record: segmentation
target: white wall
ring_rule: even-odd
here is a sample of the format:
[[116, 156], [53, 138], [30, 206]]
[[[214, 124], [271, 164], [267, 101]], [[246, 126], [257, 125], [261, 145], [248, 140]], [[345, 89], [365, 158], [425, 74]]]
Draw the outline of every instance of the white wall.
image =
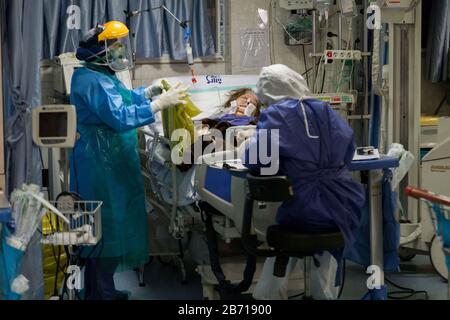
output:
[[[258, 74], [260, 69], [248, 70], [242, 70], [240, 65], [241, 63], [241, 29], [252, 28], [257, 28], [258, 24], [257, 13], [259, 8], [269, 11], [271, 0], [254, 0], [250, 1], [234, 0], [230, 0], [229, 14], [230, 22], [228, 39], [231, 39], [231, 73], [236, 74], [251, 73]], [[302, 57], [301, 46], [290, 47], [285, 45], [284, 40], [284, 31], [282, 27], [276, 23], [274, 18], [273, 22], [273, 55], [271, 64], [285, 64], [296, 71], [301, 73], [305, 72], [304, 63]], [[273, 1], [272, 12], [273, 16], [278, 16], [281, 21], [285, 23], [289, 16], [289, 12], [280, 8], [277, 1]], [[310, 53], [307, 50], [307, 55]]]
[[[170, 64], [166, 63], [156, 64], [150, 64], [143, 62], [138, 62], [138, 63], [132, 73], [133, 79], [133, 83], [135, 87], [142, 86], [147, 86], [151, 84], [153, 80], [167, 77], [183, 75], [190, 75], [190, 70], [187, 64], [183, 63]], [[197, 63], [195, 66], [195, 71], [197, 75], [206, 74], [225, 74], [226, 64], [225, 62], [208, 62], [206, 63]]]

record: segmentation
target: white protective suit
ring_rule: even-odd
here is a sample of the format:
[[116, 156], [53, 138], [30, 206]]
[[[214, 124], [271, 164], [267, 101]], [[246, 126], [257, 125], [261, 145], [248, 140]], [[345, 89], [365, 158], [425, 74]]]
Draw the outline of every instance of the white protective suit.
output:
[[[257, 95], [260, 101], [268, 107], [288, 98], [295, 99], [301, 99], [310, 96], [310, 91], [305, 80], [301, 75], [284, 65], [273, 65], [262, 69], [259, 80], [257, 84]], [[293, 258], [289, 262], [285, 278], [278, 278], [273, 275], [275, 258], [268, 258], [263, 269], [262, 275], [253, 295], [255, 299], [264, 300], [287, 300], [288, 296], [289, 278], [297, 267], [303, 268], [303, 261]], [[314, 257], [321, 264], [318, 268], [313, 262], [311, 272], [311, 281], [313, 298], [317, 300], [333, 300], [338, 298], [340, 288], [335, 286], [336, 275], [338, 268], [338, 263], [334, 257], [328, 253], [324, 253], [323, 255]], [[243, 145], [239, 150], [239, 155], [243, 155], [245, 146]], [[295, 288], [300, 291], [303, 288]], [[247, 140], [246, 146], [250, 140]]]

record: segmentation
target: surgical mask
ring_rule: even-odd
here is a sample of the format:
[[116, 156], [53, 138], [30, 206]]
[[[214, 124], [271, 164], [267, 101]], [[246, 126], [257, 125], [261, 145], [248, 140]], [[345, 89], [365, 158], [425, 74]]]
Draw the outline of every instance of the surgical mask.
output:
[[[249, 101], [245, 110], [244, 115], [249, 117], [253, 116], [254, 112], [258, 109], [257, 108], [253, 103], [250, 102]], [[230, 108], [231, 106], [230, 114], [234, 114], [237, 112], [238, 108], [238, 103], [235, 99], [235, 101], [230, 102]]]
[[257, 109], [257, 108], [254, 104], [250, 103], [247, 106], [247, 107], [245, 111], [245, 116], [251, 117], [255, 114], [254, 113]]
[[236, 113], [238, 108], [238, 104], [236, 100], [232, 101], [230, 103], [230, 114], [234, 114]]

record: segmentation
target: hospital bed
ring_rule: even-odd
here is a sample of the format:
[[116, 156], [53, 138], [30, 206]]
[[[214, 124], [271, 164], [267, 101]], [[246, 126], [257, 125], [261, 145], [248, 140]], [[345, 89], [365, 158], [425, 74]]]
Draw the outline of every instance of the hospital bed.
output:
[[[246, 190], [246, 178], [232, 177], [228, 171], [217, 168], [217, 163], [210, 165], [217, 157], [223, 156], [229, 159], [236, 159], [236, 149], [202, 157], [200, 163], [187, 172], [181, 173], [169, 158], [170, 143], [163, 135], [162, 121], [159, 117], [155, 123], [141, 131], [141, 156], [143, 173], [146, 183], [147, 200], [160, 219], [164, 221], [164, 226], [172, 236], [172, 240], [163, 241], [166, 245], [175, 239], [179, 244], [173, 243], [171, 250], [161, 250], [158, 244], [160, 240], [150, 236], [151, 257], [165, 255], [176, 257], [180, 263], [185, 281], [184, 265], [182, 261], [184, 248], [188, 248], [198, 266], [197, 271], [201, 276], [205, 299], [220, 298], [214, 288], [218, 283], [214, 273], [211, 268], [205, 235], [204, 218], [197, 205], [197, 201], [206, 202], [219, 213], [214, 215], [214, 229], [221, 240], [228, 244], [241, 237], [242, 221]], [[255, 89], [258, 76], [225, 76], [210, 75], [198, 77], [198, 83], [190, 89], [191, 99], [203, 112], [195, 121], [220, 113], [220, 107], [227, 101], [227, 95], [230, 91], [242, 88], [250, 88]], [[222, 268], [228, 280], [234, 282], [242, 280], [241, 270], [245, 267], [245, 256], [242, 251], [238, 251], [221, 255]], [[265, 227], [274, 223], [277, 206], [259, 203], [255, 209], [259, 218], [255, 223], [255, 230], [260, 240], [265, 241]], [[188, 85], [191, 81], [191, 77], [177, 77], [165, 79], [170, 83], [181, 82]], [[256, 129], [255, 127], [234, 127], [229, 137], [235, 137], [240, 130]], [[299, 289], [303, 283], [297, 273], [295, 280], [290, 282], [293, 288]], [[261, 272], [264, 261], [259, 261], [251, 292]], [[154, 229], [162, 226], [155, 226], [156, 221], [150, 221], [150, 228]]]
[[[145, 182], [146, 198], [150, 213], [149, 217], [151, 250], [150, 257], [176, 257], [181, 267], [183, 280], [186, 280], [182, 258], [184, 253], [184, 247], [188, 246], [187, 239], [193, 229], [202, 233], [204, 225], [196, 205], [198, 197], [194, 189], [194, 167], [186, 173], [180, 172], [170, 159], [170, 141], [164, 137], [161, 115], [159, 113], [155, 123], [141, 130], [139, 134], [140, 138], [140, 144], [141, 166]], [[207, 75], [198, 77], [198, 83], [190, 89], [191, 99], [203, 112], [200, 118], [208, 118], [218, 113], [227, 99], [228, 92], [242, 88], [255, 88], [257, 76], [229, 76]], [[180, 82], [187, 84], [191, 83], [191, 77], [174, 77], [166, 79], [169, 83], [174, 84]], [[139, 273], [141, 285], [144, 285], [142, 268]]]

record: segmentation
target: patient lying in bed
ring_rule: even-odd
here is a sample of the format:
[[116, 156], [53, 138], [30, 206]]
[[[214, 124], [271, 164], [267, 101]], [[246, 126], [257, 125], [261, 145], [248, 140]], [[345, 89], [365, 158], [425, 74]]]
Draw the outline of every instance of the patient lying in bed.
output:
[[[213, 143], [217, 146], [224, 143], [225, 132], [232, 127], [241, 126], [256, 125], [260, 115], [261, 105], [252, 89], [242, 89], [230, 92], [228, 99], [220, 111], [202, 120], [197, 120], [198, 133], [197, 148], [199, 143], [202, 151], [208, 146]], [[161, 187], [161, 192], [165, 202], [171, 204], [174, 202], [172, 191], [173, 184], [171, 171], [165, 165], [166, 162], [171, 161], [171, 153], [169, 145], [159, 144], [155, 151], [154, 159], [150, 165], [147, 164], [148, 159], [144, 158], [142, 164], [143, 168], [149, 168], [158, 181]], [[179, 170], [176, 174], [177, 178], [178, 200], [177, 205], [182, 206], [189, 205], [195, 202], [196, 198], [196, 193], [194, 187], [194, 173], [195, 169], [192, 164], [183, 164], [178, 166]], [[213, 139], [208, 139], [208, 134], [212, 129], [216, 129], [222, 132], [222, 138], [219, 142]], [[193, 145], [187, 156], [191, 158], [191, 163], [195, 163], [195, 145]], [[141, 137], [141, 149], [146, 150], [150, 149], [145, 137]]]
[[[201, 122], [198, 126], [198, 139], [193, 145], [190, 152], [191, 159], [190, 164], [185, 164], [178, 166], [181, 171], [186, 171], [190, 169], [195, 161], [194, 151], [195, 147], [199, 148], [200, 143], [202, 152], [210, 145], [214, 143], [216, 151], [221, 151], [225, 149], [225, 142], [226, 132], [230, 127], [245, 126], [252, 126], [257, 124], [261, 109], [261, 104], [252, 89], [248, 88], [244, 88], [230, 92], [229, 97], [227, 101], [220, 112], [209, 118], [201, 120]], [[220, 137], [216, 134], [210, 134], [212, 130], [216, 130], [216, 133], [221, 132]], [[235, 138], [234, 146], [237, 147], [238, 142]]]

